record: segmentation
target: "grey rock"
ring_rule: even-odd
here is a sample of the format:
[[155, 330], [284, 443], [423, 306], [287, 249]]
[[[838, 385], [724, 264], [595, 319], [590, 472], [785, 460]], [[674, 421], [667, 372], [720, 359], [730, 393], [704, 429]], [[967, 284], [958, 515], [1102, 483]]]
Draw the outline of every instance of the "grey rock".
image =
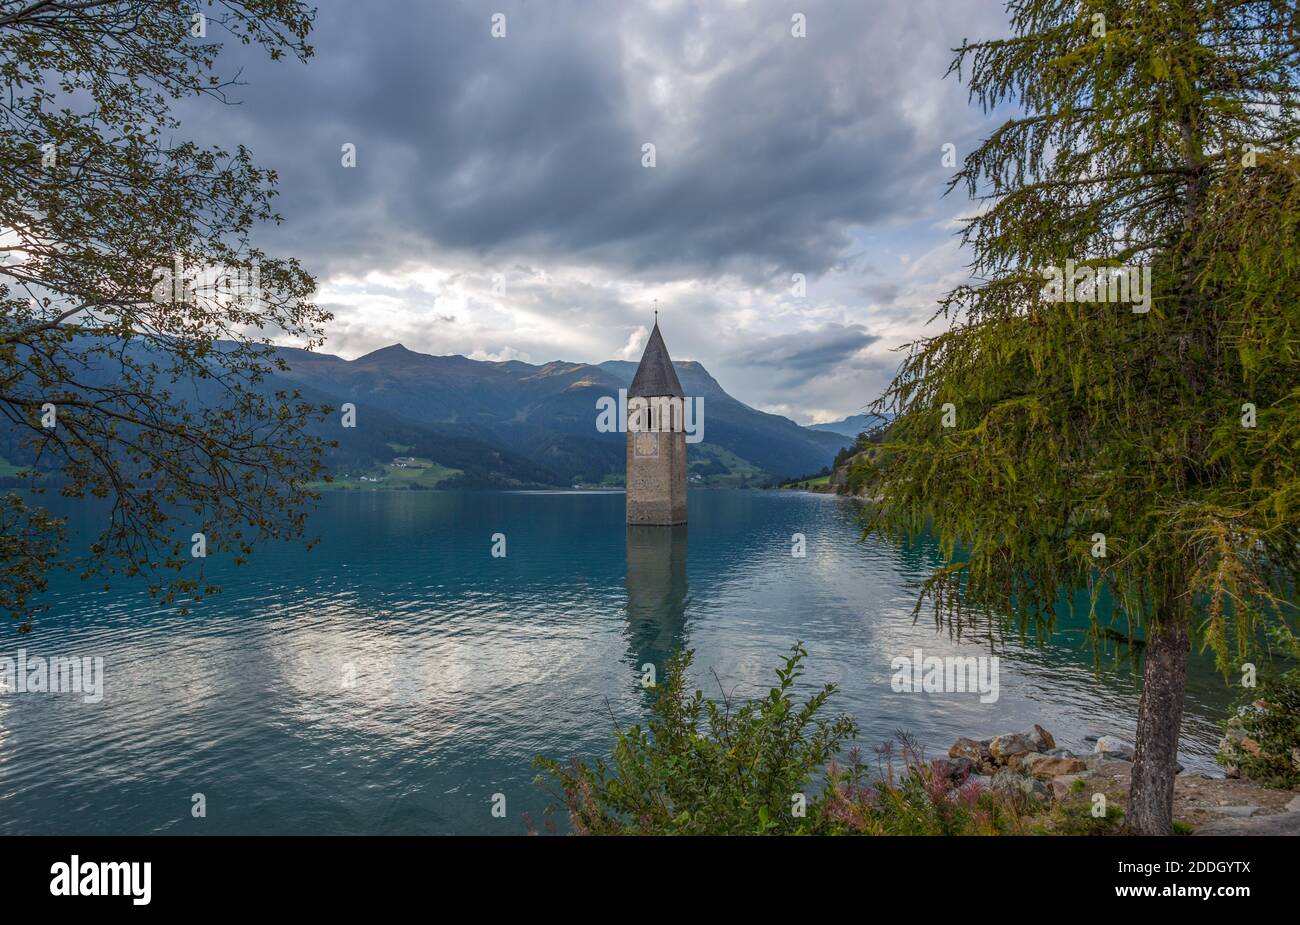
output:
[[996, 762], [1007, 765], [1026, 754], [1040, 751], [1037, 738], [1029, 733], [1009, 733], [993, 737], [989, 746], [992, 757]]
[[1064, 758], [1077, 758], [1082, 756], [1067, 748], [1059, 747], [1046, 750], [1045, 754], [1053, 757]]
[[1260, 807], [1256, 805], [1242, 805], [1240, 806], [1219, 806], [1207, 807], [1208, 810], [1231, 818], [1249, 818], [1259, 813]]
[[1041, 752], [1056, 748], [1056, 742], [1052, 734], [1042, 726], [1035, 724], [1030, 735], [1037, 745], [1037, 750]]
[[1132, 763], [1115, 753], [1094, 753], [1084, 760], [1089, 770], [1110, 775], [1131, 772]]
[[1021, 776], [1010, 768], [1001, 768], [992, 775], [990, 781], [990, 786], [994, 791], [1002, 793], [1015, 791], [1019, 788]]
[[1300, 795], [1297, 795], [1290, 800], [1286, 805], [1285, 809], [1289, 812], [1300, 812]]
[[1041, 753], [1037, 752], [1029, 752], [1024, 754], [1015, 756], [1008, 762], [1007, 767], [1023, 774], [1027, 774], [1034, 759], [1041, 757]]
[[1134, 753], [1130, 751], [1106, 751], [1098, 754], [1105, 759], [1113, 761], [1121, 761], [1131, 763], [1134, 761]]
[[1286, 812], [1277, 814], [1247, 818], [1225, 818], [1203, 825], [1195, 830], [1194, 836], [1236, 836], [1247, 835], [1270, 836], [1293, 836], [1300, 835], [1300, 812]]
[[1054, 800], [1062, 801], [1074, 792], [1074, 784], [1078, 781], [1087, 781], [1090, 776], [1084, 773], [1057, 776], [1050, 781]]
[[1022, 762], [1022, 766], [1026, 772], [1040, 779], [1048, 779], [1059, 776], [1078, 774], [1088, 769], [1085, 761], [1076, 757], [1060, 757], [1044, 754], [1034, 754], [1025, 757]]
[[934, 775], [945, 777], [957, 785], [964, 780], [976, 768], [976, 764], [969, 759], [962, 757], [946, 759], [934, 759], [930, 763]]
[[1032, 799], [1044, 801], [1051, 799], [1051, 789], [1046, 783], [1040, 780], [1020, 774], [1010, 768], [1002, 768], [994, 774], [991, 783], [991, 788], [994, 792], [1007, 796], [1013, 796], [1022, 794]]
[[1052, 794], [1052, 790], [1048, 784], [1039, 779], [1031, 777], [1022, 778], [1021, 789], [1025, 794], [1033, 799], [1044, 802], [1050, 801]]
[[950, 748], [948, 754], [951, 759], [964, 758], [978, 764], [987, 763], [991, 758], [989, 747], [989, 740], [981, 741], [963, 737], [957, 740]]
[[1099, 738], [1094, 747], [1094, 753], [1120, 757], [1124, 760], [1131, 761], [1134, 755], [1134, 747], [1129, 743], [1117, 737], [1107, 735]]

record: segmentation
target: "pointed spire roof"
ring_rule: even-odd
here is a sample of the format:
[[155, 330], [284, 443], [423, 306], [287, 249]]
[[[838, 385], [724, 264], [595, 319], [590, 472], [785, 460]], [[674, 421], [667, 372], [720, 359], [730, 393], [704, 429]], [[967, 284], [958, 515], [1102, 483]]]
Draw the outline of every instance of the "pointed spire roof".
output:
[[670, 396], [684, 398], [685, 394], [679, 381], [658, 326], [657, 318], [646, 347], [628, 392], [629, 397], [647, 397]]

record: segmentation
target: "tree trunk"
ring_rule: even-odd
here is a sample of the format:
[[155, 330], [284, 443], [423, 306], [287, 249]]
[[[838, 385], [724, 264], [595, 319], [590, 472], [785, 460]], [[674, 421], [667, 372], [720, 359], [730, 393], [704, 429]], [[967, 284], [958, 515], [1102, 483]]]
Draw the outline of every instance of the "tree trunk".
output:
[[1135, 754], [1127, 812], [1128, 829], [1135, 835], [1167, 835], [1172, 833], [1174, 784], [1177, 749], [1184, 707], [1185, 687], [1189, 650], [1188, 626], [1185, 617], [1176, 617], [1156, 625], [1147, 632], [1143, 681], [1138, 713]]

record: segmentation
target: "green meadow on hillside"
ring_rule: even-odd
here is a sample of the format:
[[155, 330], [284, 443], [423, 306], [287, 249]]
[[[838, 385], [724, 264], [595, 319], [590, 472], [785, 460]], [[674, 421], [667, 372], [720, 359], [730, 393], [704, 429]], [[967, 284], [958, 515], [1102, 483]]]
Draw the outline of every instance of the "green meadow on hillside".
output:
[[351, 472], [335, 476], [332, 481], [312, 483], [312, 487], [317, 490], [433, 490], [446, 480], [461, 474], [462, 470], [443, 466], [427, 458], [419, 457], [407, 457], [400, 463], [396, 461], [375, 469], [362, 472]]

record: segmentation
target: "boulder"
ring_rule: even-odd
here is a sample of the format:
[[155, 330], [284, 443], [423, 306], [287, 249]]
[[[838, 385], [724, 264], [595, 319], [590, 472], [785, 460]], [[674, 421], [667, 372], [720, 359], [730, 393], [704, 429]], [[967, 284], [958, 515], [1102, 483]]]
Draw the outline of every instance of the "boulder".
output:
[[1132, 763], [1119, 758], [1111, 757], [1109, 753], [1089, 755], [1085, 760], [1088, 770], [1094, 774], [1114, 779], [1124, 779], [1131, 774], [1133, 767]]
[[1008, 765], [1015, 759], [1029, 753], [1039, 751], [1038, 744], [1032, 734], [1024, 733], [1009, 733], [994, 737], [990, 742], [989, 749], [993, 759], [997, 764]]
[[1074, 775], [1087, 770], [1087, 765], [1085, 761], [1076, 757], [1060, 757], [1043, 754], [1027, 755], [1023, 760], [1022, 765], [1026, 772], [1039, 779], [1048, 779], [1064, 775]]
[[1001, 768], [991, 778], [990, 789], [994, 792], [1007, 797], [1018, 797], [1022, 795], [1031, 799], [1046, 801], [1051, 798], [1051, 791], [1045, 783], [1035, 778], [1025, 776], [1010, 768]]
[[979, 741], [963, 737], [957, 740], [948, 751], [949, 757], [954, 759], [963, 758], [969, 760], [977, 765], [982, 765], [990, 762], [992, 756], [989, 747], [989, 740]]
[[1001, 768], [993, 774], [990, 781], [990, 789], [997, 793], [1009, 796], [1020, 792], [1023, 776], [1008, 768]]
[[959, 757], [948, 759], [935, 759], [930, 762], [931, 768], [936, 777], [944, 777], [954, 784], [959, 785], [966, 780], [977, 767], [970, 759]]
[[1050, 784], [1055, 801], [1061, 802], [1074, 792], [1074, 786], [1077, 781], [1088, 781], [1088, 775], [1084, 773], [1077, 773], [1057, 776], [1051, 779]]
[[1047, 802], [1051, 800], [1052, 794], [1051, 788], [1043, 781], [1036, 778], [1029, 777], [1021, 778], [1021, 790], [1031, 799], [1043, 802]]
[[1107, 735], [1099, 738], [1096, 743], [1094, 749], [1094, 754], [1102, 754], [1113, 758], [1117, 757], [1127, 761], [1132, 761], [1134, 756], [1134, 747], [1129, 743], [1117, 737]]
[[1286, 805], [1285, 809], [1289, 812], [1300, 812], [1300, 795], [1299, 795], [1292, 798]]
[[1207, 810], [1227, 817], [1241, 819], [1249, 818], [1259, 813], [1260, 807], [1256, 805], [1241, 805], [1239, 806], [1214, 806], [1206, 807]]
[[1223, 818], [1197, 828], [1193, 834], [1197, 836], [1239, 836], [1244, 835], [1267, 836], [1293, 836], [1300, 835], [1300, 813], [1285, 812], [1266, 816], [1255, 816], [1247, 818]]
[[1056, 742], [1052, 734], [1040, 725], [1035, 724], [1033, 727], [1033, 737], [1038, 747], [1037, 750], [1041, 752], [1047, 751], [1056, 748]]

